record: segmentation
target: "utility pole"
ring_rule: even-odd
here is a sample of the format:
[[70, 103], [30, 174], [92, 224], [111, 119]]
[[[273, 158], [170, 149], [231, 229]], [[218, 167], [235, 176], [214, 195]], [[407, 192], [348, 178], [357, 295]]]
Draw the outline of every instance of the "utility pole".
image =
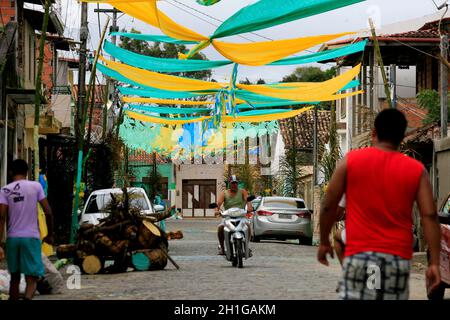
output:
[[[441, 61], [440, 68], [441, 95], [441, 139], [448, 136], [448, 69], [446, 65]], [[446, 62], [448, 59], [448, 35], [441, 35], [441, 56]]]
[[89, 33], [88, 24], [88, 3], [82, 1], [81, 6], [81, 17], [80, 40], [79, 67], [78, 82], [78, 94], [77, 109], [76, 126], [75, 130], [77, 139], [78, 146], [80, 146], [82, 141], [85, 137], [80, 136], [82, 131], [81, 124], [84, 112], [85, 105], [86, 91], [86, 71], [87, 49], [87, 41]]
[[388, 105], [392, 107], [392, 103], [391, 94], [385, 70], [383, 61], [379, 44], [375, 29], [375, 27], [371, 18], [369, 18], [369, 22], [371, 29], [372, 36], [374, 44], [374, 47], [375, 53], [379, 67], [380, 67], [384, 85], [385, 93], [388, 104]]
[[74, 243], [78, 226], [78, 213], [79, 199], [81, 180], [82, 173], [83, 167], [83, 151], [84, 145], [85, 123], [86, 125], [88, 107], [90, 94], [89, 93], [92, 92], [95, 85], [95, 81], [96, 67], [101, 50], [102, 45], [106, 32], [107, 27], [109, 23], [109, 17], [105, 25], [95, 56], [93, 63], [93, 68], [91, 72], [89, 83], [89, 88], [87, 99], [84, 99], [88, 102], [83, 107], [83, 112], [80, 116], [79, 135], [78, 152], [78, 156], [76, 182], [75, 192], [74, 199], [74, 204], [72, 216], [72, 222], [70, 238], [70, 243]]
[[[40, 165], [39, 162], [40, 158], [39, 153], [39, 136], [40, 114], [41, 103], [42, 95], [41, 88], [42, 78], [42, 74], [44, 59], [44, 52], [45, 43], [50, 11], [51, 1], [47, 0], [45, 2], [45, 10], [42, 28], [40, 41], [38, 67], [35, 84], [35, 103], [34, 126], [33, 130], [34, 146], [34, 179], [39, 182], [39, 169]], [[7, 127], [7, 122], [5, 124]]]
[[392, 103], [391, 107], [394, 109], [398, 108], [397, 107], [397, 85], [396, 78], [397, 72], [396, 74], [397, 68], [395, 64], [391, 64], [390, 69], [390, 75], [391, 93], [391, 97]]
[[317, 178], [318, 172], [318, 113], [317, 106], [318, 105], [314, 106], [313, 119], [313, 191], [318, 182], [318, 176]]
[[[114, 82], [108, 77], [106, 77], [105, 97], [103, 115], [103, 140], [107, 139], [106, 138], [107, 130], [107, 114], [108, 110], [107, 103], [109, 99], [110, 93], [114, 91]], [[112, 13], [112, 24], [109, 32], [115, 32], [119, 31], [117, 24], [118, 19], [117, 14], [121, 12], [115, 8], [111, 9], [94, 9], [94, 13]], [[111, 38], [112, 43], [115, 45], [117, 44], [117, 37], [114, 35], [112, 35]], [[114, 62], [116, 57], [111, 57]]]

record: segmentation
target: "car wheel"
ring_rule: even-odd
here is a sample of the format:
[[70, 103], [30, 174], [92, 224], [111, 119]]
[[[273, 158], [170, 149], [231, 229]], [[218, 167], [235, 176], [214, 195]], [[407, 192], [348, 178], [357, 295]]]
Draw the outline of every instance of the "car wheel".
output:
[[299, 244], [301, 245], [312, 246], [312, 237], [299, 237]]
[[443, 300], [445, 293], [446, 286], [445, 283], [441, 282], [439, 286], [434, 290], [430, 293], [428, 293], [428, 299], [431, 300], [439, 300], [437, 301]]

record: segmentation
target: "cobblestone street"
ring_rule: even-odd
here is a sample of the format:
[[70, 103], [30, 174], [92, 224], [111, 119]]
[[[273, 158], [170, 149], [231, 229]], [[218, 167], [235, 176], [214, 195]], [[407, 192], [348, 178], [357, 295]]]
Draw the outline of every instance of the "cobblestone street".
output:
[[[178, 272], [170, 262], [164, 271], [132, 272], [121, 274], [88, 276], [82, 275], [80, 290], [67, 290], [64, 294], [49, 296], [37, 296], [36, 299], [81, 299], [86, 300], [105, 299], [241, 299], [337, 299], [335, 290], [340, 273], [340, 267], [337, 261], [333, 259], [329, 268], [319, 265], [316, 259], [316, 247], [301, 246], [296, 243], [270, 242], [252, 243], [254, 257], [244, 262], [244, 269], [235, 269], [222, 257], [217, 255], [216, 220], [186, 220], [168, 220], [168, 231], [182, 230], [185, 239], [170, 241], [170, 253], [181, 268]], [[423, 274], [413, 273], [411, 281], [411, 299], [425, 299], [424, 280]]]

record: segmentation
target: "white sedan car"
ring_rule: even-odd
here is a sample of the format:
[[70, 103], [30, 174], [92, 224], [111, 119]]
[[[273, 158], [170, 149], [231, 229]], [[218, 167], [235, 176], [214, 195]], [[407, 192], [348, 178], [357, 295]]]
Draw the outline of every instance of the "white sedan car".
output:
[[[83, 209], [80, 213], [81, 214], [80, 225], [86, 223], [95, 225], [99, 223], [99, 219], [107, 217], [108, 213], [105, 212], [105, 209], [111, 200], [111, 194], [121, 196], [123, 193], [122, 189], [116, 188], [112, 189], [107, 189], [97, 190], [91, 193]], [[143, 215], [149, 215], [157, 213], [164, 210], [164, 207], [160, 205], [153, 205], [148, 198], [144, 188], [127, 188], [129, 194], [133, 194], [130, 200], [132, 205], [140, 208]]]
[[279, 240], [298, 239], [301, 244], [308, 245], [312, 245], [311, 212], [306, 206], [304, 200], [299, 198], [281, 197], [264, 197], [257, 203], [253, 203], [255, 209], [255, 213], [252, 218], [252, 240], [257, 243], [262, 239], [275, 239]]

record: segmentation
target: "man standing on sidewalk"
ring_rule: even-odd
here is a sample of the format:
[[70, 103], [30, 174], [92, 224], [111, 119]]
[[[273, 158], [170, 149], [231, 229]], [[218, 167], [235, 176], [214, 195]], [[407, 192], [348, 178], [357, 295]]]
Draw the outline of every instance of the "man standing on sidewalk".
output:
[[318, 252], [318, 259], [321, 264], [328, 265], [327, 254], [334, 255], [329, 239], [331, 228], [338, 219], [337, 212], [338, 204], [344, 192], [346, 196], [346, 238], [345, 259], [343, 265], [343, 276], [340, 282], [340, 299], [390, 299], [403, 300], [409, 297], [410, 260], [413, 254], [412, 246], [413, 204], [417, 201], [421, 216], [424, 233], [431, 255], [426, 277], [430, 289], [436, 288], [440, 282], [439, 260], [440, 248], [440, 229], [428, 174], [421, 163], [400, 153], [398, 149], [404, 137], [407, 126], [406, 118], [399, 110], [389, 109], [379, 113], [375, 121], [375, 128], [372, 134], [373, 147], [349, 152], [338, 166], [331, 180], [321, 208], [320, 217], [320, 246]]
[[[50, 206], [45, 196], [44, 191], [40, 183], [27, 180], [28, 165], [25, 161], [20, 159], [13, 161], [11, 168], [13, 178], [13, 182], [3, 187], [0, 191], [0, 239], [3, 239], [3, 233], [6, 217], [8, 222], [7, 227], [7, 233], [6, 250], [8, 269], [11, 274], [10, 293], [10, 300], [17, 300], [19, 297], [19, 289], [21, 274], [25, 274], [26, 285], [25, 299], [31, 300], [36, 290], [37, 278], [44, 276], [44, 266], [42, 262], [41, 249], [40, 233], [38, 221], [38, 203], [40, 203], [45, 211], [48, 230], [48, 236], [42, 241], [52, 244], [53, 242], [52, 236], [53, 232], [52, 215]], [[0, 248], [0, 260], [3, 260], [5, 254], [2, 248]]]

